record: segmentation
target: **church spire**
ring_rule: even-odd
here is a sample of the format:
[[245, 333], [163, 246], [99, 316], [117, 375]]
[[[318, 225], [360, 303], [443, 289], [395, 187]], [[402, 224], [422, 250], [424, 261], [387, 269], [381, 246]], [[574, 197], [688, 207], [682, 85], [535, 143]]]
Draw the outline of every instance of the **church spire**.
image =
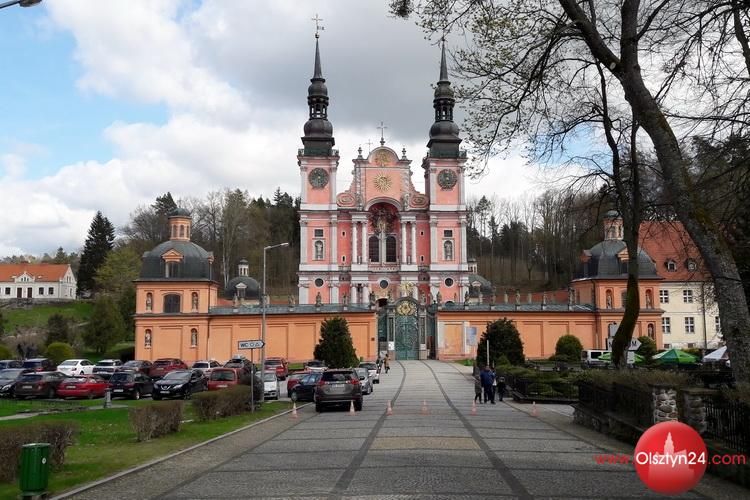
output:
[[309, 118], [304, 127], [304, 135], [302, 139], [304, 147], [304, 156], [331, 156], [332, 148], [335, 143], [332, 124], [327, 120], [327, 110], [329, 102], [328, 92], [322, 72], [319, 44], [319, 35], [316, 31], [316, 43], [315, 48], [314, 71], [308, 91]]
[[448, 76], [446, 60], [445, 42], [443, 39], [441, 52], [440, 75], [435, 90], [433, 104], [435, 111], [435, 121], [430, 130], [430, 139], [427, 145], [430, 150], [430, 155], [434, 157], [455, 158], [459, 156], [459, 145], [462, 140], [458, 137], [459, 128], [453, 121], [453, 110], [455, 102], [454, 94]]

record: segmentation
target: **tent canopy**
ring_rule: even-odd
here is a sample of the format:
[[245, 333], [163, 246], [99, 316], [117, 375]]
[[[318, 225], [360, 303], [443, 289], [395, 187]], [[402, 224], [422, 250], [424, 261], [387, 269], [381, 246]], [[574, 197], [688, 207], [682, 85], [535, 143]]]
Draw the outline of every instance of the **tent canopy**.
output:
[[653, 360], [661, 364], [691, 364], [697, 362], [697, 358], [689, 353], [673, 348], [653, 356]]
[[728, 360], [729, 358], [726, 346], [723, 346], [712, 352], [712, 353], [708, 354], [702, 358], [702, 362], [712, 362]]

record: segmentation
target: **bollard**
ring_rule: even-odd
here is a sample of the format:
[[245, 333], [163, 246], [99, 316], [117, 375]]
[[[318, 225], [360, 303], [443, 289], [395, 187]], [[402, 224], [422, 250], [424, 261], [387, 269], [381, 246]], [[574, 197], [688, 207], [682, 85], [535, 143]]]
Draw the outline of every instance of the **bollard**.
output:
[[105, 392], [105, 396], [103, 406], [103, 408], [111, 408], [112, 406], [111, 394], [111, 390], [108, 386]]
[[21, 461], [19, 483], [19, 487], [21, 491], [21, 498], [29, 498], [45, 496], [48, 483], [49, 473], [49, 456], [50, 444], [46, 443], [30, 443], [23, 446], [21, 452]]

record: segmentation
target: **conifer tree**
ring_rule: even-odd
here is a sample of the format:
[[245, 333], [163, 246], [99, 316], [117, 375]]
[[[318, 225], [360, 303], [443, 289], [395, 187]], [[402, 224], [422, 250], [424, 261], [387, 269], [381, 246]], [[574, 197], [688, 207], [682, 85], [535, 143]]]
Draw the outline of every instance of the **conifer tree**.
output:
[[112, 299], [108, 295], [103, 295], [95, 300], [91, 318], [83, 334], [83, 339], [87, 347], [94, 349], [98, 353], [104, 353], [106, 350], [125, 338], [125, 325], [119, 309]]
[[70, 343], [70, 326], [68, 318], [58, 313], [57, 313], [50, 316], [47, 322], [47, 343], [48, 345], [55, 342], [64, 343]]
[[323, 322], [321, 326], [321, 338], [314, 350], [314, 355], [315, 359], [322, 361], [329, 367], [347, 367], [356, 366], [358, 359], [354, 348], [346, 319], [341, 317], [334, 317]]
[[477, 347], [477, 365], [484, 366], [487, 362], [487, 343], [488, 339], [490, 352], [489, 361], [492, 366], [497, 365], [501, 356], [505, 356], [512, 365], [523, 365], [525, 361], [525, 357], [523, 351], [523, 344], [518, 331], [514, 323], [506, 318], [504, 318], [488, 324], [486, 330], [482, 335], [479, 343]]
[[104, 263], [107, 256], [112, 249], [115, 236], [114, 231], [114, 227], [109, 220], [98, 211], [91, 223], [88, 234], [81, 257], [78, 279], [78, 287], [79, 291], [94, 291], [96, 286], [94, 278], [100, 266]]

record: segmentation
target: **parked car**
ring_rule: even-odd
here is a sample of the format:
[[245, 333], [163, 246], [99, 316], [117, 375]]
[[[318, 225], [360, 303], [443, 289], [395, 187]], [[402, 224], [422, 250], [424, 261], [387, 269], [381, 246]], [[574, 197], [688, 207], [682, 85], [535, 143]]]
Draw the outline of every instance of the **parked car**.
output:
[[118, 368], [117, 372], [124, 371], [131, 371], [143, 374], [150, 377], [152, 365], [151, 361], [145, 360], [132, 360], [126, 362], [120, 367]]
[[111, 391], [112, 397], [125, 397], [138, 400], [143, 396], [152, 394], [154, 386], [153, 382], [149, 376], [140, 372], [134, 371], [118, 371], [110, 377], [108, 386]]
[[373, 383], [379, 384], [379, 375], [380, 373], [377, 364], [373, 362], [363, 362], [359, 364], [359, 367], [367, 369], [372, 379]]
[[163, 398], [172, 398], [179, 397], [185, 399], [189, 399], [193, 393], [207, 390], [208, 383], [206, 378], [200, 370], [176, 370], [168, 373], [154, 384], [154, 388], [152, 396], [153, 400], [159, 400]]
[[182, 360], [175, 358], [161, 358], [154, 361], [150, 371], [150, 377], [154, 380], [158, 379], [175, 370], [187, 370], [188, 368], [186, 364]]
[[240, 369], [220, 367], [213, 369], [208, 377], [208, 390], [210, 391], [224, 389], [239, 384], [240, 380]]
[[47, 358], [31, 358], [23, 361], [22, 367], [31, 371], [39, 372], [56, 371], [56, 364], [51, 360]]
[[122, 365], [122, 363], [120, 360], [112, 359], [103, 359], [96, 364], [93, 369], [93, 374], [95, 374], [105, 378], [106, 379], [110, 378]]
[[72, 397], [81, 398], [85, 397], [91, 399], [95, 397], [103, 397], [107, 387], [107, 381], [99, 375], [79, 375], [67, 378], [57, 387], [57, 396], [63, 398]]
[[314, 399], [316, 412], [321, 412], [326, 405], [345, 404], [349, 405], [352, 401], [356, 411], [361, 410], [363, 401], [362, 388], [359, 377], [353, 369], [327, 369], [322, 375], [316, 386]]
[[372, 379], [367, 368], [356, 368], [354, 369], [358, 376], [362, 387], [362, 393], [366, 395], [373, 393], [373, 386]]
[[315, 371], [319, 371], [321, 372], [327, 369], [324, 362], [317, 360], [311, 360], [304, 364], [306, 370], [311, 372]]
[[313, 401], [317, 384], [322, 376], [322, 372], [311, 372], [304, 375], [292, 389], [290, 397], [293, 401]]
[[245, 374], [254, 373], [255, 369], [253, 365], [247, 358], [241, 357], [233, 357], [224, 364], [224, 367], [229, 368], [233, 368], [239, 370]]
[[264, 370], [275, 370], [276, 376], [281, 380], [285, 380], [289, 373], [287, 361], [283, 358], [279, 357], [270, 357], [265, 359], [265, 363]]
[[13, 368], [20, 368], [24, 365], [22, 361], [11, 359], [13, 360], [0, 360], [0, 370], [8, 369]]
[[200, 370], [204, 375], [209, 376], [212, 370], [222, 366], [218, 361], [214, 360], [200, 360], [194, 362], [191, 367], [191, 369], [196, 369]]
[[274, 371], [267, 371], [263, 373], [264, 391], [264, 399], [279, 399], [279, 380]]
[[93, 374], [94, 364], [87, 359], [70, 359], [64, 361], [58, 365], [58, 371], [62, 372], [69, 376], [89, 374]]
[[313, 372], [307, 371], [300, 372], [296, 372], [292, 373], [288, 376], [286, 381], [287, 393], [287, 397], [291, 397], [292, 389], [298, 384], [300, 380], [308, 375]]
[[27, 369], [19, 368], [11, 368], [0, 371], [0, 396], [7, 397], [14, 397], [14, 392], [15, 384], [22, 375], [29, 372]]
[[50, 399], [56, 396], [59, 385], [67, 378], [63, 373], [55, 371], [49, 372], [31, 372], [23, 374], [18, 380], [15, 385], [14, 394], [14, 398], [43, 397]]
[[607, 365], [607, 362], [598, 359], [604, 354], [610, 352], [606, 350], [582, 350], [581, 353], [581, 363], [584, 368], [588, 367], [605, 366]]

